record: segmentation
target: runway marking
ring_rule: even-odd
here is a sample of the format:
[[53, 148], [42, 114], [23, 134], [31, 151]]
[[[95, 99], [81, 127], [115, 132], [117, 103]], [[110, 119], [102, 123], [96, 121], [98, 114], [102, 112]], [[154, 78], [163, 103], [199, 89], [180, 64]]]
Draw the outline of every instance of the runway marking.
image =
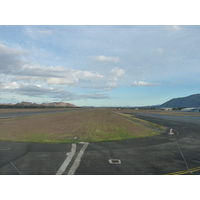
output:
[[69, 151], [66, 155], [67, 155], [67, 157], [61, 166], [58, 170], [56, 174], [56, 175], [60, 175], [63, 174], [67, 167], [70, 163], [76, 151], [76, 144], [72, 144], [72, 148], [70, 153]]
[[109, 159], [109, 163], [112, 164], [121, 164], [121, 161], [118, 159]]
[[176, 142], [176, 143], [178, 147], [184, 161], [187, 169], [190, 174], [191, 172], [189, 168], [187, 163], [183, 154], [177, 141]]
[[84, 152], [86, 149], [89, 143], [85, 142], [78, 155], [71, 168], [68, 173], [68, 175], [74, 175], [75, 172], [78, 167], [79, 167], [82, 155], [84, 154]]
[[14, 118], [18, 116], [9, 116], [7, 117], [0, 117], [0, 119], [5, 119]]
[[21, 176], [22, 174], [21, 173], [12, 162], [10, 162], [11, 164], [16, 170]]
[[175, 172], [167, 174], [164, 175], [178, 175], [187, 174], [191, 172], [200, 171], [200, 167], [198, 167], [196, 168], [190, 169], [190, 172], [187, 170]]
[[10, 148], [4, 147], [0, 147], [0, 150], [10, 150]]

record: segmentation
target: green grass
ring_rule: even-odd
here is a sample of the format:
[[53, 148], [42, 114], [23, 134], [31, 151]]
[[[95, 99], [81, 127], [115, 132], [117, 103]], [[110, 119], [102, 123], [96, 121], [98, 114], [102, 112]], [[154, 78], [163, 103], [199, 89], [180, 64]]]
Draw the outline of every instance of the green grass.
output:
[[158, 129], [162, 131], [166, 131], [167, 129], [168, 128], [161, 125], [157, 124], [144, 120], [137, 118], [130, 114], [119, 113], [117, 112], [116, 114], [120, 115], [137, 123], [143, 124], [145, 126], [152, 127], [150, 128]]
[[[144, 123], [152, 126], [161, 128], [160, 126], [141, 120], [127, 116], [124, 119], [124, 114], [119, 115], [113, 114], [110, 110], [104, 109], [95, 109], [91, 110], [71, 112], [65, 113], [50, 114], [46, 115], [25, 117], [8, 119], [0, 120], [0, 140], [8, 141], [25, 142], [52, 143], [66, 143], [89, 142], [99, 142], [110, 141], [125, 140], [146, 137], [160, 134], [160, 132], [149, 128], [143, 125]], [[142, 124], [138, 124], [138, 122], [142, 122]], [[78, 137], [75, 139], [73, 138]]]

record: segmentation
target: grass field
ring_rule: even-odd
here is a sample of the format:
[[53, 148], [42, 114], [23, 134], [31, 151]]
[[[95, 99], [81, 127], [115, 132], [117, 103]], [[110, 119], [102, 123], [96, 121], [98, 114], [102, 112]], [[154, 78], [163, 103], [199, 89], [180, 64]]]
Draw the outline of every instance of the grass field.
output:
[[119, 112], [114, 112], [117, 114], [133, 121], [137, 123], [142, 124], [145, 126], [160, 130], [161, 131], [165, 131], [167, 130], [166, 127], [165, 127], [161, 125], [160, 125], [150, 122], [137, 118], [130, 114], [121, 113]]
[[154, 135], [158, 135], [159, 132], [151, 129], [135, 122], [118, 115], [114, 114], [111, 109], [92, 109], [88, 110], [53, 114], [48, 114], [28, 117], [24, 117], [7, 119], [0, 119], [0, 140], [16, 141], [33, 142], [39, 142], [62, 143], [69, 143], [83, 141], [93, 142], [102, 141], [108, 141], [130, 139], [149, 136]]

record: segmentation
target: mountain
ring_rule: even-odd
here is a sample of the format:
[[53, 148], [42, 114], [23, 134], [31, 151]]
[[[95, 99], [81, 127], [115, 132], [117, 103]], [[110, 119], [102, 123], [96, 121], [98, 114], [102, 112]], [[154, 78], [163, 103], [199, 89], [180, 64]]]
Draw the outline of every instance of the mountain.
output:
[[78, 107], [76, 105], [68, 103], [62, 102], [53, 102], [51, 103], [44, 103], [40, 104], [43, 106], [50, 107]]
[[0, 103], [0, 105], [6, 105], [11, 106], [15, 104], [7, 103]]
[[35, 103], [27, 102], [20, 102], [22, 103], [18, 103], [13, 106], [17, 107], [39, 107], [40, 105]]
[[58, 102], [46, 103], [38, 104], [30, 102], [24, 102], [23, 100], [23, 102], [15, 104], [0, 104], [0, 108], [39, 108], [54, 107], [77, 107], [76, 105], [68, 103], [62, 102]]
[[160, 107], [169, 107], [173, 108], [182, 107], [200, 107], [200, 94], [193, 94], [195, 95], [191, 95], [186, 97], [181, 97], [172, 99], [160, 105]]

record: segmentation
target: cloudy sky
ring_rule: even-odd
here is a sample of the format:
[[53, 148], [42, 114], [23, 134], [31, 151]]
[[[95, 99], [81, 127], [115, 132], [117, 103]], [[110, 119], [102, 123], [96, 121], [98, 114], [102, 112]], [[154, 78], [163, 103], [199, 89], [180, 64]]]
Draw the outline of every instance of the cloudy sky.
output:
[[187, 96], [193, 94], [200, 93], [200, 26], [156, 25], [148, 25], [144, 26], [136, 25], [106, 25], [77, 25], [73, 26], [69, 25], [50, 25], [46, 26], [40, 25], [22, 26], [0, 25], [0, 103], [15, 103], [23, 101], [28, 101], [38, 103], [60, 101], [68, 102], [80, 106], [140, 106], [161, 104], [172, 98]]

